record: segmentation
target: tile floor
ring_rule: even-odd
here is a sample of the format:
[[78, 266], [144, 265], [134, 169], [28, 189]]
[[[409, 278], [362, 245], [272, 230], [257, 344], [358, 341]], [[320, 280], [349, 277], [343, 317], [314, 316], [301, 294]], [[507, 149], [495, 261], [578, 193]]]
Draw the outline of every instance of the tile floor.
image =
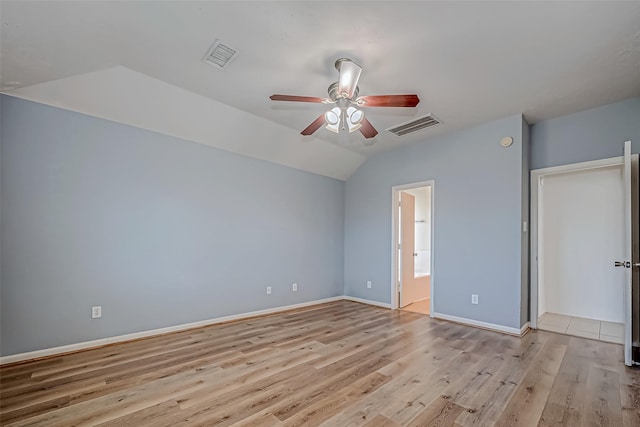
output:
[[621, 323], [616, 323], [585, 318], [575, 317], [552, 313], [545, 313], [539, 318], [538, 325], [539, 329], [603, 341], [623, 344], [623, 339], [624, 325]]

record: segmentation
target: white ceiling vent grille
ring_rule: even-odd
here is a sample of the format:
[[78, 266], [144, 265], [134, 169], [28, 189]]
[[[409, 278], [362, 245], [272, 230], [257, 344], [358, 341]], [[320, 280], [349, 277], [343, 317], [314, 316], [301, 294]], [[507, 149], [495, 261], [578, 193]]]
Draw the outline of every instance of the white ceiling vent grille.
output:
[[237, 50], [228, 46], [224, 43], [217, 39], [210, 48], [202, 60], [207, 63], [216, 67], [220, 69], [224, 69], [237, 54]]
[[421, 130], [430, 127], [441, 124], [442, 122], [431, 114], [426, 115], [418, 118], [409, 122], [404, 123], [394, 127], [386, 129], [387, 131], [392, 133], [397, 136], [401, 136]]

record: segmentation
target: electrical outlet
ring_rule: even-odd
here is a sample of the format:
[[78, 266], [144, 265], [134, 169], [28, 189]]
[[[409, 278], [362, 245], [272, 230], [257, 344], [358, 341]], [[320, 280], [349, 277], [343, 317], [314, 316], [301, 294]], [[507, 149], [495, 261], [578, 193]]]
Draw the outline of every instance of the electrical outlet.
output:
[[97, 318], [101, 318], [101, 306], [95, 306], [93, 307], [92, 308], [92, 317], [93, 319]]
[[272, 288], [271, 286], [267, 286], [266, 289], [266, 294], [268, 295], [272, 294]]
[[372, 282], [373, 281], [369, 280], [367, 282], [367, 288], [370, 289], [372, 288]]
[[476, 294], [472, 294], [471, 299], [471, 303], [474, 304], [478, 304], [478, 295]]
[[298, 286], [297, 283], [293, 283], [292, 286], [292, 291], [295, 292], [298, 290]]

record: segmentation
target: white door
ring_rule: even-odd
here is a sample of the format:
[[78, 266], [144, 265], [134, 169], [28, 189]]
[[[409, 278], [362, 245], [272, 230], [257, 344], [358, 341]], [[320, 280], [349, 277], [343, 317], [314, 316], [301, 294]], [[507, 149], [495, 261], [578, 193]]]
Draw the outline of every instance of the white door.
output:
[[414, 273], [415, 269], [415, 197], [409, 193], [401, 192], [400, 195], [401, 214], [400, 239], [400, 268], [401, 272], [400, 277], [400, 307], [405, 307], [416, 299], [413, 297], [415, 285]]
[[625, 365], [630, 366], [633, 364], [632, 357], [632, 267], [638, 267], [638, 265], [632, 263], [632, 201], [631, 196], [632, 192], [631, 177], [631, 141], [626, 141], [624, 147], [623, 177], [624, 197], [624, 260], [616, 262], [615, 266], [624, 266], [624, 353]]

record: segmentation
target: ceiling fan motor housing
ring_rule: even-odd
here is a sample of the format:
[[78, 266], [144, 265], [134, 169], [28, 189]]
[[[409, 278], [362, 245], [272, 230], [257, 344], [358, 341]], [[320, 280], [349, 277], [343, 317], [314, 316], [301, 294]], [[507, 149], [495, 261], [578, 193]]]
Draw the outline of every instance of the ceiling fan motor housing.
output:
[[340, 58], [336, 60], [334, 65], [335, 65], [336, 70], [340, 71], [340, 67], [343, 62], [353, 62], [353, 61], [347, 58]]
[[[339, 93], [339, 82], [334, 82], [329, 86], [328, 90], [328, 94], [330, 99], [335, 102], [338, 98], [342, 98]], [[353, 95], [351, 99], [353, 99], [357, 98], [359, 92], [359, 88], [357, 85]]]

